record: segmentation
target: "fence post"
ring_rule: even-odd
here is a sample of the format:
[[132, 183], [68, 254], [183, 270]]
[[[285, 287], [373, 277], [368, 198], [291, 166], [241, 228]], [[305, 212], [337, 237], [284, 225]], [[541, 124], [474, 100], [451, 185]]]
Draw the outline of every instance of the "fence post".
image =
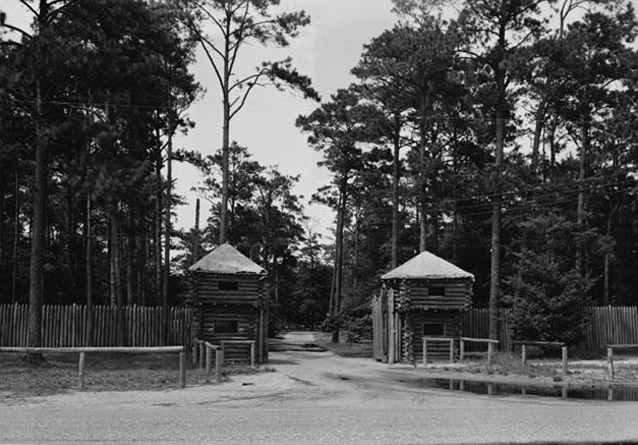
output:
[[521, 345], [522, 361], [522, 366], [525, 366], [526, 364], [526, 345], [524, 344]]
[[255, 359], [255, 342], [253, 341], [250, 345], [251, 363], [251, 367], [254, 367], [255, 365], [256, 360]]
[[614, 380], [614, 376], [613, 355], [613, 348], [608, 346], [607, 351], [608, 371], [609, 377]]
[[562, 369], [564, 374], [567, 374], [568, 368], [568, 347], [563, 345], [562, 350]]
[[463, 361], [464, 359], [464, 344], [465, 342], [461, 337], [460, 342], [460, 361]]
[[199, 345], [197, 339], [195, 339], [192, 346], [192, 358], [193, 364], [197, 364], [198, 360]]
[[80, 352], [79, 357], [79, 384], [80, 390], [84, 390], [85, 386], [85, 352]]
[[488, 342], [487, 360], [487, 364], [490, 365], [492, 364], [493, 349], [493, 345], [495, 345], [491, 342]]
[[426, 366], [428, 362], [427, 357], [427, 340], [425, 337], [423, 340], [423, 365]]
[[221, 383], [221, 378], [222, 374], [221, 374], [223, 358], [223, 350], [222, 348], [218, 348], [215, 350], [216, 354], [215, 371], [216, 377], [216, 381], [218, 384]]
[[212, 367], [212, 352], [211, 348], [207, 346], [206, 349], [206, 380], [207, 384], [210, 380], [210, 376]]
[[205, 346], [203, 341], [202, 340], [199, 344], [199, 365], [200, 369], [204, 369], [205, 351]]
[[185, 356], [185, 352], [181, 351], [183, 352], [179, 352], [179, 367], [180, 367], [179, 371], [180, 389], [184, 389], [186, 385], [186, 377]]
[[453, 363], [454, 361], [454, 338], [450, 339], [450, 349], [449, 353], [450, 363]]

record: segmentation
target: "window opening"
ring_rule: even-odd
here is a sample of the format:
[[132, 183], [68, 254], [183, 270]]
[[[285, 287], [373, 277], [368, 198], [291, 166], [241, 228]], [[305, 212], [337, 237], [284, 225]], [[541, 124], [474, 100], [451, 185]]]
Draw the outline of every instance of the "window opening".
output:
[[428, 287], [428, 295], [431, 296], [445, 296], [445, 287], [443, 286], [430, 286], [432, 287]]
[[444, 336], [445, 332], [445, 323], [423, 323], [423, 336]]
[[238, 290], [239, 286], [239, 283], [234, 281], [220, 281], [219, 280], [218, 285], [219, 290], [226, 291], [234, 291]]
[[214, 334], [233, 334], [239, 332], [238, 325], [238, 320], [218, 320], [214, 322]]

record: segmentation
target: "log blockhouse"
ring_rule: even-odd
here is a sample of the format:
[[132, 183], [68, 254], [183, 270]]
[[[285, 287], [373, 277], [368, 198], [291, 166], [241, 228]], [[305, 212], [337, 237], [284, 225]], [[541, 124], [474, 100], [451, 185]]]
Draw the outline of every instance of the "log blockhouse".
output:
[[[223, 244], [189, 268], [190, 280], [190, 290], [187, 304], [193, 308], [192, 336], [218, 345], [227, 340], [255, 340], [257, 363], [266, 363], [268, 356], [268, 297], [264, 287], [266, 271], [229, 244]], [[225, 347], [225, 360], [250, 360], [250, 349], [248, 344], [242, 345], [233, 344]]]
[[[391, 363], [405, 361], [403, 362], [421, 363], [423, 358], [423, 337], [458, 338], [461, 334], [461, 315], [470, 308], [474, 277], [473, 275], [442, 259], [429, 252], [425, 251], [381, 277], [383, 285], [381, 293], [373, 298], [373, 321], [374, 357], [378, 360]], [[449, 341], [428, 344], [428, 358], [449, 358]]]

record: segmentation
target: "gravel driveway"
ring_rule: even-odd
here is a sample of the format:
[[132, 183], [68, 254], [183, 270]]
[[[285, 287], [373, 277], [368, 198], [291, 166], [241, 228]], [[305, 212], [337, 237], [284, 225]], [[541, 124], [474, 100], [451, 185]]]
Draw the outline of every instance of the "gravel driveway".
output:
[[376, 444], [556, 442], [585, 442], [628, 441], [638, 439], [638, 403], [578, 401], [544, 398], [492, 397], [411, 387], [397, 382], [409, 376], [419, 376], [420, 369], [388, 369], [387, 365], [366, 359], [347, 359], [325, 352], [284, 351], [272, 353], [270, 365], [277, 371], [237, 377], [228, 383], [155, 392], [74, 393], [38, 398], [0, 407], [0, 443], [141, 443], [173, 443]]

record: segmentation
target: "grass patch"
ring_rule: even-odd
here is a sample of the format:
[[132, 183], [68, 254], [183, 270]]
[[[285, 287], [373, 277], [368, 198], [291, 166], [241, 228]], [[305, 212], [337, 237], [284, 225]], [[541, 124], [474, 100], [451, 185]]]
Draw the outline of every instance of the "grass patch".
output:
[[487, 365], [487, 361], [483, 360], [476, 362], [472, 362], [468, 363], [467, 368], [468, 372], [485, 374], [490, 375], [523, 375], [531, 378], [542, 377], [549, 377], [557, 381], [562, 378], [560, 375], [562, 365], [558, 364], [556, 367], [541, 365], [535, 365], [528, 362], [524, 366], [519, 356], [507, 353], [496, 353], [492, 358], [492, 364]]
[[[163, 354], [87, 353], [85, 367], [85, 390], [90, 392], [101, 391], [121, 391], [140, 390], [161, 391], [179, 388], [179, 361], [178, 354]], [[10, 399], [57, 394], [78, 390], [79, 384], [78, 371], [79, 353], [45, 354], [45, 362], [37, 366], [28, 365], [24, 361], [24, 354], [12, 353], [0, 354], [0, 402]], [[230, 363], [221, 368], [224, 379], [234, 375], [271, 371], [272, 368], [253, 368], [244, 364]], [[206, 383], [206, 371], [201, 369], [187, 357], [186, 366], [187, 385], [200, 385]]]
[[372, 342], [367, 342], [351, 343], [347, 342], [343, 343], [333, 343], [329, 341], [317, 341], [318, 346], [324, 349], [329, 350], [338, 355], [349, 358], [373, 358], [373, 347]]

